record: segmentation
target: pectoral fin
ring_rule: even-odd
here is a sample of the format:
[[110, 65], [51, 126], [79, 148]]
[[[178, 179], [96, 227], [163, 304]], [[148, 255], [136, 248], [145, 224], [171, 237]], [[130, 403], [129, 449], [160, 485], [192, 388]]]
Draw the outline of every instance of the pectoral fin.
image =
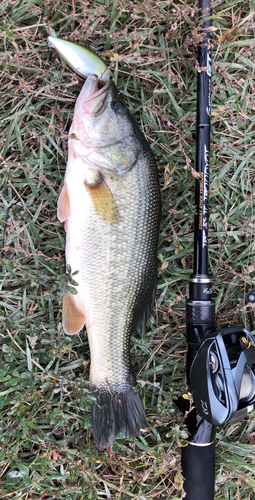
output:
[[62, 317], [63, 327], [67, 335], [72, 335], [77, 334], [83, 327], [85, 323], [85, 317], [83, 313], [77, 308], [74, 297], [68, 290], [67, 293], [63, 298]]
[[95, 183], [90, 183], [86, 182], [84, 183], [92, 201], [94, 209], [98, 217], [102, 219], [109, 224], [113, 224], [117, 220], [119, 212], [114, 198], [112, 193], [109, 187], [103, 178], [101, 177], [99, 182], [98, 178]]
[[70, 216], [71, 214], [70, 202], [67, 184], [65, 183], [61, 191], [58, 201], [57, 218], [62, 222], [66, 221]]

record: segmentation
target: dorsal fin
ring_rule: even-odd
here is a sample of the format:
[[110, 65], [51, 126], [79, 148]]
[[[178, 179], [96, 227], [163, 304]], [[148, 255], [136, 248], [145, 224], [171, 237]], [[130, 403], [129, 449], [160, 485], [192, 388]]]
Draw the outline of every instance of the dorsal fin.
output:
[[152, 271], [150, 275], [151, 279], [146, 288], [143, 288], [137, 296], [137, 301], [136, 306], [133, 317], [132, 325], [131, 329], [132, 333], [138, 330], [143, 331], [145, 328], [154, 305], [155, 296], [157, 285], [157, 271]]
[[67, 335], [72, 335], [77, 334], [83, 327], [85, 323], [85, 317], [83, 313], [79, 310], [75, 302], [75, 299], [73, 295], [72, 296], [68, 290], [67, 293], [63, 298], [62, 317], [63, 327]]
[[69, 218], [71, 214], [70, 203], [68, 188], [66, 182], [62, 188], [58, 201], [58, 203], [57, 216], [60, 221], [63, 222]]

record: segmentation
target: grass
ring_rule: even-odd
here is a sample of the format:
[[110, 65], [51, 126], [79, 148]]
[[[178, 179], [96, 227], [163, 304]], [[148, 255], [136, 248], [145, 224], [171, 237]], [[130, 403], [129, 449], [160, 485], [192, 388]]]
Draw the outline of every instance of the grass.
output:
[[[13, 0], [2, 2], [0, 8], [1, 79], [0, 198], [1, 221], [0, 358], [0, 499], [62, 499], [180, 499], [182, 484], [180, 460], [182, 440], [187, 436], [183, 418], [174, 405], [174, 397], [188, 390], [185, 378], [185, 306], [193, 252], [194, 179], [192, 173], [195, 153], [197, 12], [197, 5], [187, 1], [140, 0], [100, 0], [74, 3], [70, 0]], [[81, 88], [82, 79], [70, 71], [47, 46], [47, 34], [55, 35], [89, 46], [103, 57], [113, 70], [116, 83], [152, 147], [158, 163], [163, 202], [163, 214], [159, 247], [159, 274], [157, 302], [145, 335], [134, 335], [131, 352], [151, 428], [149, 435], [129, 441], [119, 436], [111, 452], [95, 450], [90, 427], [90, 394], [88, 388], [89, 351], [87, 338], [84, 332], [78, 337], [66, 337], [61, 326], [61, 300], [69, 279], [65, 271], [64, 247], [65, 241], [64, 229], [56, 218], [56, 204], [63, 180], [67, 155], [67, 135], [71, 123], [75, 100]], [[255, 111], [254, 106], [254, 0], [220, 1], [214, 1], [212, 104], [210, 224], [210, 268], [213, 278], [218, 325], [245, 323], [245, 295], [255, 285], [254, 194]], [[255, 499], [255, 417], [251, 414], [240, 423], [217, 429], [216, 500]]]

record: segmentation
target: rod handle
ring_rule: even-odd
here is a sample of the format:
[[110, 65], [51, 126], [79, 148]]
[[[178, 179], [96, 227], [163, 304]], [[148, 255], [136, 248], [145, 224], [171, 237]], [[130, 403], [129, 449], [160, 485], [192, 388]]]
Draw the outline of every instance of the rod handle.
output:
[[184, 490], [186, 494], [185, 500], [214, 500], [215, 468], [215, 444], [214, 442], [207, 445], [199, 446], [190, 443], [182, 448], [182, 467], [184, 479]]

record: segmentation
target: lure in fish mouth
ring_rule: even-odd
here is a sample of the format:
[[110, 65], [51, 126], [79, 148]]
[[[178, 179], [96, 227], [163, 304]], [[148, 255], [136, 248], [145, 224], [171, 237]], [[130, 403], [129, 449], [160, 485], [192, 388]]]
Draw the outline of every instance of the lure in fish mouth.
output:
[[139, 392], [135, 392], [136, 380], [130, 357], [130, 337], [140, 328], [144, 328], [153, 306], [157, 281], [157, 250], [161, 205], [157, 169], [153, 155], [145, 139], [112, 81], [103, 84], [96, 76], [90, 75], [85, 83], [77, 100], [69, 136], [68, 160], [64, 184], [58, 202], [58, 219], [65, 222], [66, 236], [66, 262], [73, 271], [79, 271], [76, 277], [78, 294], [72, 296], [68, 291], [63, 300], [63, 324], [65, 332], [70, 335], [78, 333], [85, 324], [88, 336], [91, 356], [90, 373], [90, 387], [96, 399], [91, 408], [93, 434], [97, 448], [106, 448], [113, 442], [120, 431], [130, 439], [141, 434], [148, 426], [144, 408]]
[[92, 51], [86, 47], [80, 45], [57, 37], [50, 36], [48, 37], [49, 47], [51, 48], [55, 48], [58, 53], [68, 64], [76, 73], [84, 78], [92, 74], [96, 75], [105, 82], [109, 80], [112, 76], [111, 71], [100, 57]]

